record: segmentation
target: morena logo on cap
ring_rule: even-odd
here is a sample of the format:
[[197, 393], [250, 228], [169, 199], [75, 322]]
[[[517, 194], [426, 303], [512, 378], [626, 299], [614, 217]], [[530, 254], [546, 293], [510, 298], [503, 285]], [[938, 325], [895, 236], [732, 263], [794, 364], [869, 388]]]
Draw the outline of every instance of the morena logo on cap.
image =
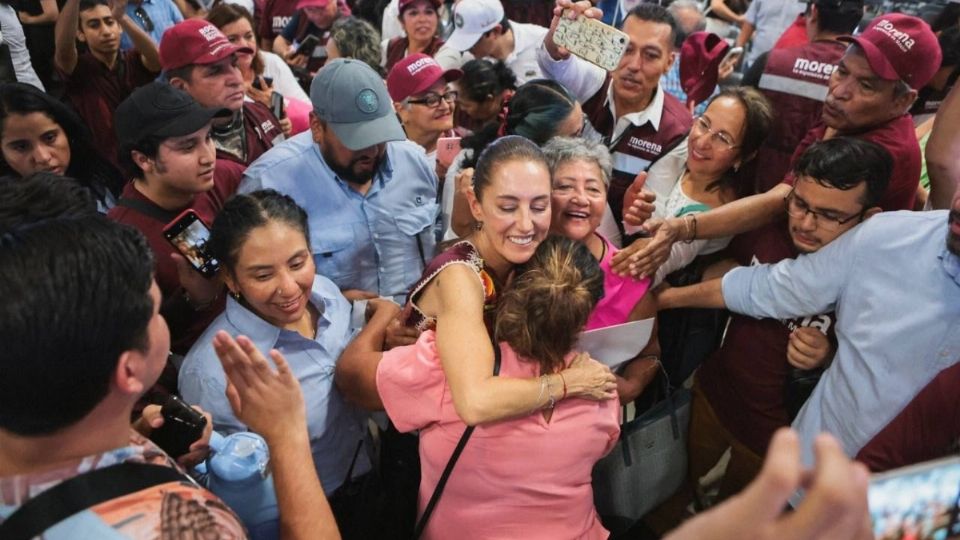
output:
[[885, 19], [883, 19], [874, 26], [875, 29], [883, 33], [894, 40], [901, 50], [905, 52], [909, 51], [915, 43], [915, 41], [908, 33], [898, 30], [892, 23]]
[[356, 103], [359, 110], [365, 113], [370, 114], [376, 112], [379, 107], [379, 100], [375, 91], [369, 88], [364, 88], [358, 95], [356, 99]]
[[199, 29], [199, 33], [208, 41], [213, 41], [217, 39], [223, 35], [213, 24], [209, 24]]
[[414, 76], [421, 71], [426, 68], [435, 66], [440, 67], [438, 63], [431, 57], [426, 57], [418, 60], [407, 66], [408, 73], [412, 76]]

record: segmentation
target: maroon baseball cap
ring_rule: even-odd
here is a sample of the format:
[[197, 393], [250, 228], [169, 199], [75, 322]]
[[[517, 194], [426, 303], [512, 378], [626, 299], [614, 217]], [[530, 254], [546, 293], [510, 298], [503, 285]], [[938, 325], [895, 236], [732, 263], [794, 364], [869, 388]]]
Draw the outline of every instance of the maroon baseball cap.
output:
[[209, 64], [217, 62], [237, 52], [251, 53], [255, 52], [249, 47], [241, 47], [230, 43], [228, 39], [217, 27], [206, 21], [199, 19], [187, 19], [167, 29], [163, 34], [159, 47], [159, 52], [161, 67], [165, 71], [193, 64]]
[[695, 32], [687, 37], [681, 48], [679, 69], [681, 86], [687, 95], [689, 100], [699, 103], [705, 101], [713, 92], [717, 84], [719, 67], [730, 46], [726, 41], [714, 33], [704, 32]]
[[429, 55], [418, 53], [407, 56], [393, 66], [388, 75], [386, 83], [389, 94], [394, 102], [399, 102], [411, 96], [419, 94], [429, 89], [441, 79], [448, 83], [461, 79], [462, 71], [458, 69], [444, 70], [440, 64]]
[[873, 72], [883, 80], [902, 80], [913, 89], [919, 89], [926, 85], [940, 67], [942, 54], [936, 35], [924, 21], [915, 17], [898, 13], [878, 15], [872, 22], [870, 27], [857, 36], [842, 36], [838, 40], [857, 44], [862, 50]]
[[[418, 1], [419, 0], [399, 0], [398, 5], [398, 10], [401, 15], [406, 8]], [[442, 4], [441, 0], [426, 0], [433, 5], [435, 9], [439, 9]]]

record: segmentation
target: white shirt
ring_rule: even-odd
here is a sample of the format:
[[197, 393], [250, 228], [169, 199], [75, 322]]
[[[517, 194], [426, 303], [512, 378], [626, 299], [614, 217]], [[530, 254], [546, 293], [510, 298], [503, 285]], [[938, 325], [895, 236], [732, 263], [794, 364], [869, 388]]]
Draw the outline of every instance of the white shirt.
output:
[[2, 42], [8, 45], [15, 74], [18, 82], [29, 84], [45, 92], [45, 90], [32, 65], [29, 51], [26, 46], [26, 41], [21, 24], [14, 9], [6, 4], [0, 4], [0, 34], [2, 34]]
[[514, 38], [514, 49], [503, 62], [513, 71], [516, 77], [518, 86], [530, 80], [544, 77], [537, 59], [537, 50], [548, 32], [547, 28], [537, 25], [510, 21], [510, 25]]
[[385, 42], [395, 37], [403, 37], [406, 35], [399, 19], [399, 0], [391, 0], [385, 8], [382, 16], [381, 29], [381, 37]]

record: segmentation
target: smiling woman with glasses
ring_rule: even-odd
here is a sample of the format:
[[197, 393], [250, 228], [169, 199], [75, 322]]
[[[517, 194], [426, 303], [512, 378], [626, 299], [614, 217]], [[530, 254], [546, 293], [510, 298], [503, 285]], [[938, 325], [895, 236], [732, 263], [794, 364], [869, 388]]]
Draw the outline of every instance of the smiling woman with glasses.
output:
[[[755, 157], [757, 150], [769, 132], [773, 114], [771, 107], [762, 94], [749, 87], [732, 87], [724, 90], [712, 99], [703, 114], [695, 119], [687, 139], [657, 162], [649, 171], [645, 187], [657, 194], [655, 217], [683, 217], [688, 229], [695, 230], [697, 214], [730, 202], [747, 194], [752, 187], [752, 171], [746, 165]], [[675, 244], [668, 260], [656, 274], [656, 283], [672, 272], [686, 266], [698, 256], [720, 251], [729, 241], [729, 237], [711, 240], [698, 240], [685, 244]], [[625, 216], [631, 213], [629, 206], [636, 197], [637, 186], [631, 186], [625, 198]]]

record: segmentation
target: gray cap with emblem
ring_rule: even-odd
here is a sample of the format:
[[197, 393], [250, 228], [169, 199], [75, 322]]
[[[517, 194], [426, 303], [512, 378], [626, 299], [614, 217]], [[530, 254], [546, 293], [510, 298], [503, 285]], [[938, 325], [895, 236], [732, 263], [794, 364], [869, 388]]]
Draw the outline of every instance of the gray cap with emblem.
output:
[[336, 59], [326, 64], [317, 74], [311, 83], [310, 97], [316, 116], [328, 124], [344, 146], [351, 150], [359, 150], [390, 141], [405, 140], [406, 136], [396, 115], [393, 104], [383, 80], [374, 70], [364, 63], [353, 59]]

